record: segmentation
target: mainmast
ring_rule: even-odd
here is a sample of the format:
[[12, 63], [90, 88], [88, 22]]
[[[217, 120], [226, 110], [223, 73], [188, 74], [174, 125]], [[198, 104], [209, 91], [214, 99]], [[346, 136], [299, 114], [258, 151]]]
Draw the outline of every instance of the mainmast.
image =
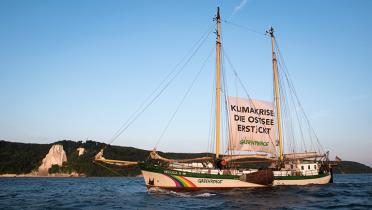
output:
[[221, 49], [220, 32], [220, 22], [221, 24], [220, 17], [220, 12], [219, 7], [217, 7], [217, 11], [216, 20], [217, 24], [216, 39], [216, 108], [215, 106], [216, 116], [215, 134], [216, 142], [216, 159], [220, 158], [219, 157], [220, 147], [220, 108], [221, 104], [220, 99], [220, 94], [221, 90], [220, 83], [220, 54]]
[[270, 34], [271, 38], [272, 48], [272, 54], [273, 70], [274, 78], [275, 96], [276, 110], [277, 114], [278, 126], [278, 132], [280, 156], [280, 160], [283, 160], [283, 145], [282, 140], [281, 121], [280, 101], [279, 92], [279, 83], [278, 79], [277, 62], [275, 51], [275, 42], [274, 29], [271, 27], [267, 33]]

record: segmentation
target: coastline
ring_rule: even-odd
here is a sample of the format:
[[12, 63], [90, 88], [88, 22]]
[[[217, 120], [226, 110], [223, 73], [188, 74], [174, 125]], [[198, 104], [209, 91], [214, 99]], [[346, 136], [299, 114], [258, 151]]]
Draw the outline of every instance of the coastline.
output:
[[[57, 178], [76, 177], [76, 178], [83, 177], [89, 177], [84, 174], [71, 173], [71, 174], [60, 173], [56, 174], [42, 175], [30, 173], [28, 174], [0, 174], [0, 178]], [[134, 176], [117, 176], [120, 177], [143, 177], [142, 173], [138, 175]], [[113, 177], [111, 176], [100, 176], [103, 177]], [[93, 177], [95, 177], [94, 175]], [[98, 177], [100, 177], [99, 175]]]
[[60, 178], [67, 177], [86, 177], [86, 175], [84, 174], [73, 173], [69, 174], [63, 173], [50, 174], [46, 175], [42, 175], [35, 173], [30, 173], [26, 174], [0, 174], [0, 178], [5, 177], [3, 178], [17, 177], [22, 178], [29, 177], [33, 178], [31, 177], [49, 178], [62, 177]]

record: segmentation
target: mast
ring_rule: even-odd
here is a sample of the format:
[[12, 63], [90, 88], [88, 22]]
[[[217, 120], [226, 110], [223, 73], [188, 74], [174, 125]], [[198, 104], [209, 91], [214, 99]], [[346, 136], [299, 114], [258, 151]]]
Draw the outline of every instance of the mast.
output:
[[280, 101], [279, 92], [279, 83], [278, 79], [277, 62], [275, 51], [275, 42], [274, 29], [271, 27], [267, 33], [271, 35], [272, 53], [273, 70], [274, 78], [275, 96], [276, 110], [277, 114], [278, 126], [278, 132], [280, 156], [280, 160], [283, 160], [283, 145], [282, 140], [281, 121]]
[[221, 47], [220, 34], [220, 22], [221, 24], [220, 17], [220, 11], [219, 7], [217, 7], [217, 11], [216, 20], [217, 24], [216, 39], [216, 105], [215, 109], [216, 113], [215, 131], [216, 145], [216, 159], [220, 158], [219, 157], [220, 147], [220, 108], [221, 104], [220, 99], [220, 93], [221, 89], [220, 84], [220, 53]]

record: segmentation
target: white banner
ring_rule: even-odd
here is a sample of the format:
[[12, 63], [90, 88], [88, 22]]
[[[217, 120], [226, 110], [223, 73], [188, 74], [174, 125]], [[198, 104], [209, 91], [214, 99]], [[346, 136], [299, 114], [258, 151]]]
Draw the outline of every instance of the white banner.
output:
[[230, 141], [229, 150], [235, 150], [261, 152], [275, 154], [276, 124], [274, 108], [273, 103], [259, 100], [252, 100], [236, 97], [229, 97], [228, 101], [230, 130]]

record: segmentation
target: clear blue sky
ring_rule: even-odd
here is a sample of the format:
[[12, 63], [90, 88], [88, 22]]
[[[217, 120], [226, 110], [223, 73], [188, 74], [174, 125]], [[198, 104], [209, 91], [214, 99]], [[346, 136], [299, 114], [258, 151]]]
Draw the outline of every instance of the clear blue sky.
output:
[[[372, 1], [333, 0], [289, 1], [250, 0], [208, 1], [144, 1], [140, 0], [124, 1], [48, 1], [44, 0], [24, 1], [2, 0], [0, 7], [0, 139], [22, 142], [50, 143], [62, 139], [107, 141], [122, 124], [186, 53], [212, 23], [217, 3], [221, 6], [223, 18], [263, 33], [270, 25], [275, 27], [282, 52], [303, 105], [324, 147], [344, 159], [353, 160], [372, 165], [372, 125], [372, 51]], [[201, 152], [207, 150], [211, 91], [214, 56], [209, 62], [171, 126], [159, 145], [159, 150], [181, 152]], [[270, 41], [265, 37], [225, 24], [222, 29], [225, 48], [235, 67], [243, 78], [250, 79], [246, 86], [253, 98], [269, 99], [271, 95], [271, 66]], [[180, 76], [149, 110], [113, 144], [149, 149], [154, 146], [167, 122], [203, 61], [214, 46], [213, 34]]]

